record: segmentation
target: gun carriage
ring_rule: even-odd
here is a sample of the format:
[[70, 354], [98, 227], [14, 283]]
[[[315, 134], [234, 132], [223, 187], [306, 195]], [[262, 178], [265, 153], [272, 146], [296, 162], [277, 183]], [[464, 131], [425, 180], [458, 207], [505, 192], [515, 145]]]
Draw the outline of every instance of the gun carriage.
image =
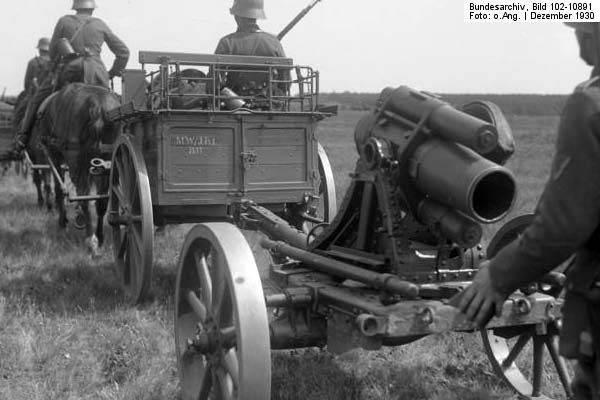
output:
[[[299, 229], [304, 229], [327, 220], [335, 213], [336, 201], [333, 177], [327, 156], [315, 136], [317, 122], [332, 114], [318, 108], [318, 73], [309, 67], [294, 65], [290, 58], [141, 52], [139, 56], [142, 70], [124, 70], [122, 105], [110, 112], [110, 119], [123, 122], [123, 132], [115, 142], [111, 161], [94, 160], [93, 173], [110, 173], [109, 206], [109, 222], [112, 226], [115, 258], [123, 273], [124, 285], [132, 300], [137, 302], [147, 294], [151, 279], [153, 236], [154, 225], [216, 221], [239, 222], [244, 204], [256, 203]], [[233, 74], [249, 74], [260, 85], [255, 92], [236, 94], [224, 86], [225, 79]]]
[[[197, 225], [188, 233], [180, 255], [176, 288], [175, 340], [184, 399], [270, 399], [270, 350], [327, 345], [328, 350], [337, 354], [357, 347], [375, 351], [383, 346], [404, 345], [427, 335], [446, 332], [470, 332], [478, 330], [448, 301], [471, 281], [486, 253], [481, 245], [482, 225], [497, 222], [507, 215], [516, 197], [516, 184], [511, 172], [498, 164], [506, 157], [497, 149], [498, 132], [509, 128], [499, 108], [488, 102], [473, 102], [460, 110], [427, 93], [404, 87], [384, 90], [373, 111], [359, 122], [354, 135], [359, 159], [348, 190], [334, 219], [305, 233], [257, 203], [240, 201], [237, 206], [235, 223], [207, 223]], [[484, 347], [496, 372], [523, 397], [540, 398], [556, 397], [545, 385], [550, 373], [568, 394], [569, 371], [557, 352], [557, 337], [562, 303], [559, 297], [563, 276], [555, 272], [536, 285], [517, 291], [505, 302], [502, 317], [494, 318], [481, 333]], [[253, 254], [238, 228], [259, 230], [267, 236], [260, 244], [272, 254], [269, 279], [262, 283]], [[487, 254], [492, 255], [521, 233], [531, 218], [523, 215], [502, 226], [488, 245]], [[544, 364], [543, 357], [548, 352], [552, 368]]]

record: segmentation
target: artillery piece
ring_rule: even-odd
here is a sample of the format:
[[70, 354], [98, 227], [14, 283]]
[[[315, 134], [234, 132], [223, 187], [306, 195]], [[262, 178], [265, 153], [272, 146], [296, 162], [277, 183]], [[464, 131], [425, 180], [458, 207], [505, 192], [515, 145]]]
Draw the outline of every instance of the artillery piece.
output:
[[[328, 224], [316, 224], [309, 233], [300, 231], [273, 213], [249, 200], [237, 204], [238, 227], [262, 231], [267, 237], [260, 244], [273, 255], [269, 279], [262, 284], [250, 247], [236, 226], [226, 223], [198, 224], [188, 233], [179, 259], [175, 306], [176, 347], [184, 399], [208, 399], [211, 392], [224, 399], [270, 399], [270, 349], [285, 349], [327, 345], [329, 352], [340, 353], [359, 347], [370, 350], [406, 344], [427, 335], [445, 332], [469, 332], [477, 329], [457, 310], [447, 300], [469, 284], [486, 252], [480, 244], [483, 223], [497, 222], [507, 215], [515, 200], [516, 184], [511, 172], [497, 163], [507, 159], [498, 146], [498, 134], [509, 128], [499, 108], [488, 102], [475, 102], [460, 110], [427, 93], [404, 87], [384, 89], [373, 111], [359, 122], [354, 133], [359, 157], [352, 180], [336, 217]], [[551, 355], [559, 379], [568, 394], [568, 374], [563, 360], [558, 355], [556, 344], [562, 301], [556, 297], [560, 279], [514, 294], [505, 302], [502, 317], [492, 319], [482, 334], [484, 346], [494, 368], [520, 395], [545, 399], [542, 384], [544, 346]], [[520, 217], [504, 226], [491, 241], [487, 251], [491, 255], [526, 226], [527, 217]], [[533, 343], [532, 373], [521, 371], [515, 361], [530, 339]], [[270, 318], [267, 308], [283, 310], [277, 318]]]

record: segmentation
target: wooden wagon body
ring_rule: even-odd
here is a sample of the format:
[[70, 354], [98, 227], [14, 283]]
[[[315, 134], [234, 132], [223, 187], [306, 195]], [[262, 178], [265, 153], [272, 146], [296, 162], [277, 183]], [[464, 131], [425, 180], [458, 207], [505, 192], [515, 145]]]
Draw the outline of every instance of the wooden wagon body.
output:
[[[240, 204], [250, 201], [258, 203], [300, 227], [306, 218], [319, 221], [335, 211], [335, 195], [332, 175], [327, 158], [315, 135], [318, 121], [331, 114], [318, 109], [318, 73], [307, 67], [293, 65], [291, 59], [283, 58], [140, 52], [141, 70], [124, 70], [122, 106], [110, 112], [110, 119], [123, 123], [123, 131], [114, 146], [111, 168], [110, 212], [109, 221], [114, 227], [115, 255], [126, 271], [138, 270], [128, 286], [135, 300], [141, 299], [148, 289], [152, 256], [152, 227], [171, 223], [221, 221], [234, 222], [240, 213]], [[229, 74], [249, 73], [260, 77], [263, 83], [259, 94], [245, 93], [238, 95], [224, 87]], [[133, 239], [142, 256], [135, 258], [137, 251], [129, 248]], [[320, 204], [322, 215], [316, 215]]]

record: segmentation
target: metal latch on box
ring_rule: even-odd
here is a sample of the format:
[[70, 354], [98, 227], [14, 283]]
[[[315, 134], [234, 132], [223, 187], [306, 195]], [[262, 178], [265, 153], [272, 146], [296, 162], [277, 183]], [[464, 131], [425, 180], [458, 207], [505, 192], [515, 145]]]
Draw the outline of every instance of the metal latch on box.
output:
[[257, 155], [255, 151], [249, 150], [251, 151], [246, 151], [241, 153], [241, 158], [243, 163], [243, 167], [244, 169], [248, 169], [257, 164]]

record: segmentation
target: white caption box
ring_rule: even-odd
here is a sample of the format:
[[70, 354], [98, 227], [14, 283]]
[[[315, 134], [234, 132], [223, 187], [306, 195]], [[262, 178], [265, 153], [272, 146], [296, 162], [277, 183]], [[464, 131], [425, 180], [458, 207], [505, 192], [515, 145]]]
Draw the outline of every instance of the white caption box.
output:
[[557, 0], [553, 1], [507, 0], [464, 0], [464, 20], [467, 22], [486, 22], [507, 23], [522, 22], [520, 23], [543, 22], [553, 21], [556, 22], [600, 22], [600, 0], [582, 1], [565, 1]]

